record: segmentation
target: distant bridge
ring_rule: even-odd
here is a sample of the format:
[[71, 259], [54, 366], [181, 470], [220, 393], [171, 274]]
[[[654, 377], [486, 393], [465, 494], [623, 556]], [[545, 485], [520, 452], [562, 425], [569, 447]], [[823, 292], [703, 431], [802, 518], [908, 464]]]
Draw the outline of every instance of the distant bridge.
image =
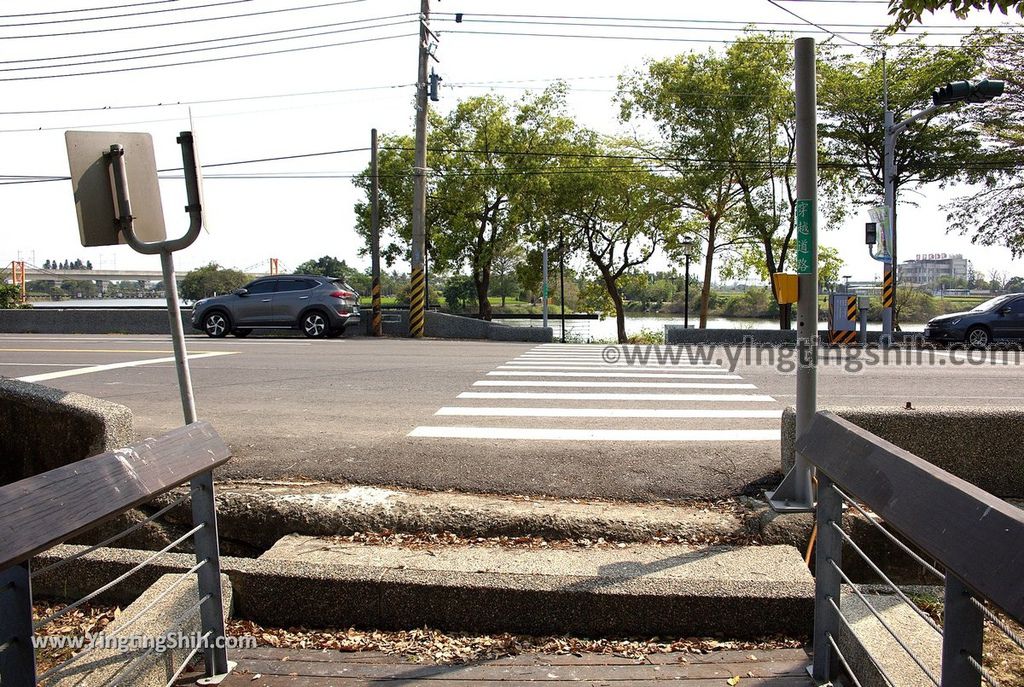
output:
[[[26, 281], [58, 281], [72, 280], [109, 282], [120, 281], [135, 281], [158, 282], [163, 280], [162, 271], [154, 270], [60, 269], [46, 269], [26, 267], [25, 272]], [[180, 270], [176, 275], [176, 279], [179, 283], [189, 272]], [[253, 277], [266, 276], [271, 272], [264, 271], [262, 272], [249, 272]]]

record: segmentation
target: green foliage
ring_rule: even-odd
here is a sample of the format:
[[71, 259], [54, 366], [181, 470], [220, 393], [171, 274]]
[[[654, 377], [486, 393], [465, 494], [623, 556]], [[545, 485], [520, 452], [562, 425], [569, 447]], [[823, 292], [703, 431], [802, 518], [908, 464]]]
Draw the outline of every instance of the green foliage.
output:
[[[854, 205], [879, 203], [883, 195], [882, 165], [884, 141], [883, 70], [887, 71], [889, 81], [889, 104], [897, 123], [930, 106], [932, 89], [947, 82], [972, 78], [983, 72], [987, 39], [977, 34], [966, 35], [960, 47], [934, 49], [918, 38], [901, 44], [887, 54], [887, 70], [879, 53], [871, 52], [868, 59], [838, 51], [826, 52], [819, 62], [818, 106], [821, 113], [819, 132], [822, 149], [822, 179], [826, 187], [830, 223], [839, 219]], [[992, 161], [992, 154], [982, 144], [978, 126], [964, 126], [977, 113], [976, 106], [960, 106], [942, 109], [912, 125], [899, 139], [895, 150], [896, 190], [933, 183], [976, 182], [985, 175], [979, 170]]]
[[20, 287], [14, 284], [7, 284], [2, 281], [2, 275], [0, 275], [0, 309], [6, 309], [22, 307], [21, 300], [21, 292]]
[[318, 259], [306, 261], [298, 266], [295, 270], [295, 274], [307, 274], [342, 278], [347, 284], [361, 294], [365, 294], [371, 292], [372, 278], [367, 274], [361, 273], [356, 269], [348, 266], [344, 260], [340, 260], [335, 257], [326, 255]]
[[448, 279], [442, 291], [442, 296], [448, 310], [452, 312], [461, 312], [466, 310], [469, 303], [476, 298], [476, 288], [472, 278], [464, 275], [454, 275]]
[[947, 10], [953, 13], [958, 19], [965, 19], [971, 12], [986, 10], [990, 12], [999, 11], [1005, 16], [1012, 11], [1024, 18], [1024, 0], [889, 0], [889, 14], [895, 17], [894, 24], [890, 29], [890, 33], [905, 29], [915, 22], [921, 22], [925, 12], [934, 13], [941, 10]]
[[973, 108], [995, 157], [1006, 165], [994, 165], [984, 177], [977, 192], [955, 200], [945, 207], [950, 229], [971, 236], [972, 243], [1005, 246], [1015, 258], [1024, 257], [1024, 181], [1019, 164], [1024, 157], [1024, 36], [1020, 32], [1005, 35], [994, 41], [988, 53], [987, 70], [990, 77], [1006, 81], [1006, 89], [1003, 96], [983, 105]]
[[193, 301], [212, 296], [225, 294], [243, 286], [252, 278], [248, 275], [237, 270], [222, 268], [214, 261], [207, 265], [190, 271], [181, 282], [180, 293], [182, 298]]

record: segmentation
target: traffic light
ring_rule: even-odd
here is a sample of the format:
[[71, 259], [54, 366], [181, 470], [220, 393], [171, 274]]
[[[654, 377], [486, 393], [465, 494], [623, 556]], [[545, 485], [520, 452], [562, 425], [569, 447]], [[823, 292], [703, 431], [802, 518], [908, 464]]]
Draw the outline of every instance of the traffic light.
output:
[[865, 224], [865, 236], [866, 244], [873, 247], [877, 242], [878, 238], [877, 229], [877, 223], [873, 222], [870, 222]]
[[977, 103], [984, 102], [1003, 95], [1004, 89], [1004, 82], [1001, 80], [994, 80], [984, 79], [974, 84], [968, 102]]
[[949, 83], [944, 86], [936, 88], [933, 92], [932, 99], [934, 105], [942, 105], [951, 104], [965, 100], [971, 95], [972, 88], [970, 82], [966, 81], [958, 81]]
[[947, 105], [959, 102], [982, 103], [1002, 95], [1004, 91], [1004, 81], [984, 79], [977, 82], [959, 81], [948, 83], [944, 86], [936, 88], [933, 92], [932, 99], [934, 105]]

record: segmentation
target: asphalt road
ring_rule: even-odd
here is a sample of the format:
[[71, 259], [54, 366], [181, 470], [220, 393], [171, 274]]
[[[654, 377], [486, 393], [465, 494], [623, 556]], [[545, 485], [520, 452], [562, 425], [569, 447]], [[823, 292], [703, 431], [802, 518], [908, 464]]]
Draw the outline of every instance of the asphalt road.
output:
[[[754, 490], [774, 476], [779, 467], [778, 418], [782, 407], [793, 403], [795, 386], [791, 357], [774, 349], [695, 349], [666, 359], [663, 347], [629, 350], [650, 355], [645, 366], [628, 365], [622, 350], [610, 365], [603, 347], [477, 342], [351, 339], [316, 341], [292, 338], [225, 340], [189, 337], [189, 349], [199, 416], [212, 422], [233, 449], [234, 457], [221, 474], [238, 478], [304, 478], [446, 490], [642, 500], [712, 497]], [[167, 337], [4, 335], [0, 337], [0, 374], [119, 402], [134, 410], [137, 435], [152, 435], [179, 425], [182, 415]], [[914, 364], [892, 360], [863, 366], [861, 358], [820, 366], [818, 394], [822, 405], [1018, 405], [1024, 369], [1013, 353], [972, 353], [974, 365], [966, 363], [968, 353], [939, 352]]]

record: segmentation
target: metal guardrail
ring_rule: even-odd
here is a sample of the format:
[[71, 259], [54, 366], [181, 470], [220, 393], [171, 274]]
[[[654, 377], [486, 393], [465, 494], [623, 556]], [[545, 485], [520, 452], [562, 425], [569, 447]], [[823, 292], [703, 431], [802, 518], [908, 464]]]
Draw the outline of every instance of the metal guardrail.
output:
[[[39, 630], [119, 584], [191, 538], [197, 563], [175, 580], [134, 617], [120, 620], [119, 636], [143, 618], [161, 600], [190, 579], [198, 586], [199, 601], [166, 630], [175, 633], [198, 614], [201, 622], [201, 637], [167, 684], [171, 685], [202, 648], [208, 678], [227, 673], [220, 579], [220, 565], [212, 470], [229, 460], [229, 450], [208, 422], [196, 422], [126, 448], [103, 454], [0, 487], [0, 684], [4, 687], [31, 687], [60, 676], [61, 671], [90, 654], [91, 646], [37, 675], [33, 635]], [[109, 582], [33, 622], [32, 578], [52, 573], [87, 554], [118, 541], [190, 499], [194, 525], [174, 541]], [[33, 570], [30, 558], [139, 506], [188, 481], [191, 492], [94, 546], [87, 547], [68, 557]], [[137, 664], [153, 652], [155, 645], [123, 667]]]
[[[807, 433], [797, 441], [797, 448], [817, 469], [818, 498], [816, 516], [814, 655], [811, 676], [822, 685], [845, 672], [855, 685], [863, 684], [840, 647], [841, 632], [859, 642], [842, 608], [843, 590], [852, 592], [920, 670], [924, 683], [942, 687], [976, 687], [983, 682], [998, 687], [1000, 682], [983, 666], [984, 625], [987, 621], [1023, 651], [1024, 641], [992, 608], [998, 609], [1012, 621], [1024, 625], [1024, 511], [828, 412], [817, 412]], [[944, 585], [944, 608], [941, 624], [918, 605], [882, 571], [884, 566], [871, 559], [843, 527], [844, 506], [853, 509], [886, 538]], [[844, 546], [861, 558], [898, 599], [910, 607], [941, 640], [941, 672], [937, 675], [883, 616], [844, 569], [842, 559]], [[877, 674], [889, 685], [900, 684], [861, 643]]]

